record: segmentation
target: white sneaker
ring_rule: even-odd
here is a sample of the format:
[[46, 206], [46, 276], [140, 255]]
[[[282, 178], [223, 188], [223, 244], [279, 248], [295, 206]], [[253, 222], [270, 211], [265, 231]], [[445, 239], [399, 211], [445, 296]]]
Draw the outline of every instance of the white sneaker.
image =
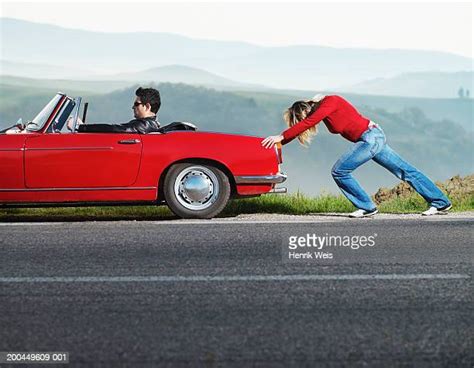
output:
[[372, 216], [379, 212], [377, 208], [373, 209], [375, 210], [368, 211], [360, 209], [357, 210], [348, 215], [350, 216], [348, 217], [355, 218], [360, 218]]
[[447, 214], [447, 213], [452, 207], [452, 205], [450, 204], [446, 206], [441, 208], [437, 208], [433, 206], [432, 206], [427, 210], [423, 212], [422, 213], [423, 216], [430, 216], [438, 214]]

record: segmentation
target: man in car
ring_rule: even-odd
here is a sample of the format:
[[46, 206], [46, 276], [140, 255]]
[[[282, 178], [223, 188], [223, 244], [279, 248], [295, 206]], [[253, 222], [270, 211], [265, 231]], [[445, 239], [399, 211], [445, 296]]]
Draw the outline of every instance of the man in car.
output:
[[[83, 124], [79, 118], [78, 121], [78, 132], [103, 132], [126, 133], [135, 133], [144, 134], [157, 131], [161, 124], [157, 120], [157, 113], [161, 105], [161, 100], [159, 91], [153, 88], [144, 88], [140, 87], [135, 91], [136, 97], [132, 108], [135, 118], [127, 123], [119, 124]], [[68, 122], [68, 127], [72, 129], [72, 121]]]

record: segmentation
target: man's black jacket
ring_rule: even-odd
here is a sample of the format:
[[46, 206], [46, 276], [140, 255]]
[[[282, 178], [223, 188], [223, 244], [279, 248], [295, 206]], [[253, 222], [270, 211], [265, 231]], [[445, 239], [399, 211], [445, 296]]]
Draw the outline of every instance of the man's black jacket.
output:
[[133, 119], [127, 123], [119, 124], [82, 124], [78, 126], [78, 132], [100, 133], [104, 132], [105, 133], [109, 132], [118, 133], [132, 133], [145, 134], [158, 131], [160, 124], [156, 119], [156, 116], [152, 116], [147, 118]]

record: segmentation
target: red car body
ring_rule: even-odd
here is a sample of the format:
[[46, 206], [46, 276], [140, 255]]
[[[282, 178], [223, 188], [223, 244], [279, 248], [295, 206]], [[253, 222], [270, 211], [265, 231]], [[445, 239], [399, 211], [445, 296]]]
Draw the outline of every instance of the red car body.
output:
[[[55, 203], [59, 204], [84, 203], [104, 204], [121, 202], [128, 203], [147, 202], [151, 203], [168, 202], [164, 185], [170, 169], [179, 164], [191, 164], [221, 172], [227, 177], [231, 196], [254, 196], [274, 191], [275, 185], [285, 180], [286, 176], [280, 172], [281, 153], [280, 149], [266, 149], [261, 146], [262, 138], [240, 135], [192, 131], [174, 131], [166, 133], [137, 134], [121, 133], [60, 133], [50, 128], [65, 103], [72, 100], [63, 94], [41, 130], [22, 134], [0, 134], [0, 205], [23, 204], [37, 204]], [[187, 214], [177, 213], [183, 217], [214, 217], [217, 213], [209, 215], [193, 215], [197, 211]], [[214, 189], [211, 174], [204, 185]], [[199, 178], [194, 171], [184, 179]], [[179, 197], [179, 183], [171, 183], [175, 187]], [[205, 197], [199, 197], [203, 202]]]

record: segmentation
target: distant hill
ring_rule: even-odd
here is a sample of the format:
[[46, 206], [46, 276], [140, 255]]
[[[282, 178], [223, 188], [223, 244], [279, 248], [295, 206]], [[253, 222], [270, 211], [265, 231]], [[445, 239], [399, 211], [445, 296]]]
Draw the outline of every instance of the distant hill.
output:
[[126, 81], [132, 81], [133, 83], [144, 82], [150, 82], [161, 83], [165, 82], [174, 83], [182, 83], [200, 86], [204, 86], [216, 88], [240, 88], [238, 89], [264, 88], [265, 87], [249, 84], [241, 83], [213, 74], [201, 69], [180, 65], [168, 65], [166, 66], [156, 67], [142, 71], [130, 73], [121, 73], [108, 77], [104, 76], [103, 80], [110, 80], [110, 79]]
[[[141, 71], [125, 73], [95, 75], [89, 71], [82, 71], [50, 65], [17, 63], [4, 60], [0, 60], [0, 82], [4, 84], [23, 86], [41, 86], [49, 88], [56, 86], [60, 89], [71, 87], [76, 90], [105, 92], [139, 83], [182, 83], [219, 89], [238, 90], [250, 89], [255, 90], [271, 90], [271, 88], [259, 85], [237, 82], [208, 72], [204, 70], [180, 65], [172, 65], [153, 68]], [[28, 76], [41, 74], [41, 79]]]
[[[474, 131], [474, 99], [444, 98], [425, 98], [382, 96], [343, 93], [342, 95], [359, 107], [367, 106], [373, 108], [381, 108], [388, 112], [397, 113], [401, 111], [415, 107], [419, 109], [429, 118], [435, 121], [450, 120], [459, 124], [468, 131]], [[15, 95], [19, 93], [42, 89], [46, 89], [53, 93], [57, 91], [80, 95], [101, 94], [111, 92], [118, 89], [123, 89], [139, 83], [135, 81], [105, 80], [98, 81], [55, 79], [33, 79], [8, 76], [0, 76], [0, 93], [4, 96], [2, 101], [4, 105], [10, 97], [9, 93]], [[233, 91], [241, 96], [254, 98], [267, 104], [269, 108], [277, 110], [291, 104], [294, 100], [313, 96], [316, 91], [280, 90], [261, 87], [261, 89], [254, 88], [248, 90], [243, 86], [221, 86], [214, 89]], [[322, 93], [331, 94], [336, 92], [328, 91]], [[11, 92], [6, 94], [5, 87]], [[148, 85], [149, 81], [142, 84]], [[23, 91], [17, 87], [23, 87]]]
[[30, 89], [44, 89], [71, 93], [71, 91], [93, 93], [106, 93], [115, 90], [128, 87], [133, 84], [136, 84], [129, 81], [105, 80], [92, 81], [88, 80], [53, 79], [39, 79], [19, 77], [8, 75], [2, 75], [0, 78], [0, 89], [4, 86], [19, 87]]
[[428, 72], [408, 73], [402, 74], [392, 78], [377, 78], [369, 80], [350, 86], [342, 86], [335, 89], [339, 91], [362, 94], [398, 96], [429, 97], [436, 98], [451, 98], [458, 97], [458, 91], [461, 87], [465, 90], [469, 88], [472, 99], [474, 92], [474, 72], [469, 71], [463, 72], [446, 73], [438, 72]]
[[[374, 110], [380, 109], [390, 113], [397, 113], [415, 108], [421, 111], [423, 115], [435, 122], [441, 123], [445, 120], [453, 121], [461, 126], [467, 131], [474, 132], [474, 99], [446, 98], [426, 98], [383, 96], [355, 94], [347, 93], [339, 93], [332, 91], [318, 91], [326, 95], [335, 94], [340, 94], [360, 109], [367, 108]], [[235, 92], [240, 95], [254, 98], [265, 104], [269, 110], [273, 110], [281, 112], [285, 108], [291, 105], [293, 101], [312, 97], [317, 92], [313, 91], [281, 90], [273, 90], [273, 92], [261, 92], [249, 91]], [[383, 120], [378, 123], [384, 124]]]
[[76, 67], [75, 68], [56, 65], [26, 62], [17, 62], [6, 60], [0, 60], [0, 78], [6, 75], [22, 77], [27, 77], [39, 76], [43, 79], [49, 79], [72, 78], [77, 79], [83, 77], [89, 77], [94, 78], [94, 72], [84, 69]]
[[[310, 89], [331, 89], [336, 86], [351, 85], [367, 80], [379, 77], [390, 78], [404, 73], [436, 71], [447, 72], [456, 72], [462, 70], [472, 70], [472, 59], [465, 57], [443, 52], [395, 49], [384, 50], [324, 47], [315, 45], [302, 45], [283, 47], [264, 47], [242, 42], [231, 42], [194, 39], [173, 34], [141, 32], [125, 33], [105, 33], [71, 29], [7, 18], [0, 18], [2, 55], [10, 60], [25, 62], [61, 65], [65, 67], [93, 69], [95, 73], [104, 74], [119, 73], [168, 65], [184, 65], [205, 70], [211, 73], [242, 83], [259, 84], [275, 88]], [[28, 77], [41, 78], [41, 74], [37, 73]], [[145, 50], [147, 57], [139, 57]]]
[[[164, 124], [174, 121], [189, 121], [194, 123], [202, 130], [254, 135], [262, 137], [280, 132], [285, 128], [280, 114], [294, 97], [274, 94], [258, 93], [251, 95], [245, 95], [185, 85], [164, 83], [157, 86], [162, 94], [162, 108], [159, 113], [159, 120]], [[474, 172], [474, 163], [472, 159], [473, 133], [468, 132], [459, 125], [449, 120], [429, 119], [420, 109], [412, 108], [395, 113], [391, 113], [383, 109], [360, 105], [359, 109], [365, 115], [381, 123], [387, 135], [389, 144], [408, 160], [435, 180], [444, 180], [457, 174], [466, 175]], [[284, 147], [283, 151], [284, 157], [283, 169], [290, 176], [286, 184], [291, 191], [300, 190], [309, 194], [318, 194], [323, 190], [338, 193], [338, 189], [333, 182], [330, 173], [333, 164], [352, 144], [336, 135], [329, 134], [323, 125], [320, 132], [309, 149], [302, 148], [296, 141]], [[32, 118], [51, 97], [53, 92], [34, 88], [29, 89], [10, 86], [1, 86], [0, 91], [0, 126], [15, 122], [21, 116], [24, 120]], [[85, 99], [90, 102], [89, 111], [89, 122], [123, 122], [132, 118], [130, 107], [136, 86], [104, 94], [85, 94]], [[356, 176], [367, 190], [373, 194], [380, 186], [391, 186], [398, 182], [391, 174], [374, 163], [370, 163], [356, 171]]]

